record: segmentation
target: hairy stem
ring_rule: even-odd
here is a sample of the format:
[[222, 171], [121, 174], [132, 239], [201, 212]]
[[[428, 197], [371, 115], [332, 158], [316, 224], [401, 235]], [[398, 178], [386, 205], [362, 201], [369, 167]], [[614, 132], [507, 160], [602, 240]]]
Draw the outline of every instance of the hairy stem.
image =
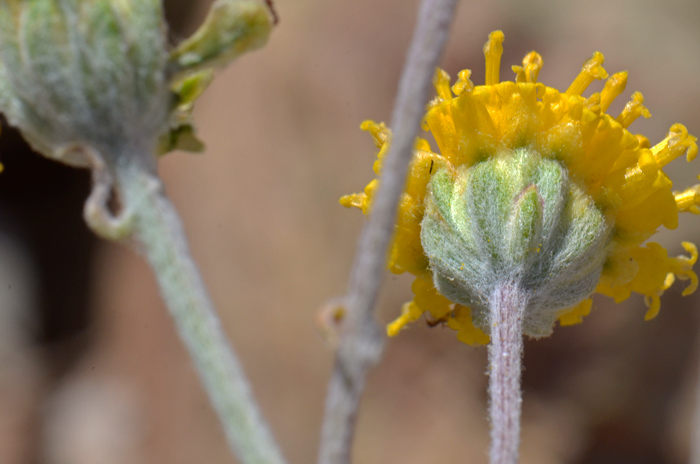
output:
[[162, 295], [175, 322], [180, 335], [191, 355], [209, 396], [222, 424], [231, 448], [243, 464], [283, 464], [284, 460], [260, 412], [236, 355], [227, 340], [196, 265], [192, 258], [179, 216], [171, 203], [164, 194], [160, 179], [130, 162], [127, 166], [116, 166], [114, 175], [124, 209], [134, 217], [134, 238], [153, 269]]
[[523, 347], [522, 320], [527, 301], [525, 294], [514, 281], [506, 281], [498, 284], [490, 300], [490, 315], [491, 341], [488, 349], [489, 367], [489, 413], [491, 424], [490, 464], [514, 464], [518, 462], [520, 436], [520, 423], [522, 398], [521, 391], [521, 378]]
[[698, 371], [695, 388], [695, 407], [692, 422], [692, 432], [690, 444], [690, 455], [689, 464], [700, 464], [700, 371]]
[[457, 0], [423, 0], [420, 7], [417, 24], [399, 85], [391, 125], [393, 132], [390, 149], [383, 166], [378, 194], [372, 206], [372, 214], [361, 236], [350, 280], [348, 294], [345, 300], [346, 316], [339, 333], [340, 339], [333, 372], [329, 383], [319, 456], [319, 464], [349, 464], [358, 406], [369, 369], [378, 362], [382, 352], [384, 338], [374, 319], [374, 307], [386, 264], [387, 249], [393, 232], [398, 202], [404, 187], [414, 141], [429, 96], [432, 79], [447, 38]]

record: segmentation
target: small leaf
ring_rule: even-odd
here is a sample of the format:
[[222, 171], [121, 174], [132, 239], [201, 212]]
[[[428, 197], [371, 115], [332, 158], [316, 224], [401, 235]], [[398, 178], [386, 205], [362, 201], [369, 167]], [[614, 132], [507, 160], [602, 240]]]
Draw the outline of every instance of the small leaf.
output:
[[211, 8], [207, 17], [201, 27], [188, 39], [184, 41], [171, 53], [170, 60], [175, 73], [196, 71], [205, 67], [222, 66], [227, 64], [247, 51], [258, 49], [266, 44], [272, 27], [272, 21], [268, 8], [263, 4], [254, 0], [217, 0]]

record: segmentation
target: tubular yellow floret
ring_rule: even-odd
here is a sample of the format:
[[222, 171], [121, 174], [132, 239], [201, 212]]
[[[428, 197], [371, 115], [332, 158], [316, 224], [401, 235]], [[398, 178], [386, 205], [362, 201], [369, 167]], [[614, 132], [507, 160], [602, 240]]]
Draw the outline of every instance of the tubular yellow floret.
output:
[[352, 194], [346, 195], [341, 197], [339, 201], [341, 205], [348, 208], [355, 207], [362, 210], [366, 202], [367, 196], [364, 194]]
[[681, 192], [674, 192], [674, 197], [676, 202], [677, 208], [679, 212], [689, 212], [697, 215], [700, 214], [700, 208], [697, 206], [700, 205], [700, 184], [698, 184]]
[[370, 132], [372, 136], [375, 146], [380, 149], [377, 155], [377, 159], [373, 165], [373, 169], [376, 174], [380, 173], [383, 160], [388, 151], [390, 138], [391, 138], [391, 132], [384, 123], [377, 123], [371, 120], [364, 120], [359, 129]]
[[381, 148], [387, 140], [389, 133], [389, 131], [384, 123], [377, 123], [371, 120], [364, 120], [360, 126], [361, 130], [369, 132], [372, 136], [374, 143], [377, 148]]
[[698, 256], [698, 251], [696, 245], [690, 242], [684, 241], [682, 244], [683, 248], [691, 255], [690, 258], [684, 256], [680, 256], [675, 258], [669, 258], [669, 263], [672, 275], [681, 280], [690, 280], [691, 282], [682, 292], [682, 296], [687, 296], [695, 292], [698, 286], [698, 278], [696, 273], [692, 269], [693, 265], [697, 262]]
[[644, 301], [647, 307], [649, 308], [645, 314], [644, 319], [646, 321], [653, 319], [657, 316], [660, 310], [660, 297], [656, 295], [644, 295]]
[[580, 96], [594, 80], [607, 78], [608, 74], [602, 66], [604, 59], [603, 53], [598, 52], [594, 52], [593, 56], [584, 63], [582, 70], [564, 94], [571, 96], [575, 95]]
[[647, 108], [643, 104], [644, 98], [640, 92], [635, 92], [632, 96], [632, 100], [628, 102], [622, 112], [615, 120], [622, 125], [625, 129], [640, 116], [647, 118], [651, 117], [651, 115]]
[[471, 70], [467, 69], [458, 72], [458, 79], [456, 83], [452, 87], [453, 93], [457, 96], [461, 95], [464, 91], [470, 91], [474, 88], [474, 84], [470, 79], [471, 74]]
[[601, 111], [605, 112], [613, 101], [625, 90], [628, 77], [627, 71], [623, 71], [612, 75], [607, 81], [601, 93]]
[[444, 101], [452, 99], [452, 93], [450, 87], [450, 76], [443, 70], [437, 67], [433, 80], [433, 84], [436, 90], [438, 101]]
[[544, 64], [542, 58], [538, 53], [533, 51], [527, 54], [523, 60], [523, 66], [512, 66], [512, 70], [516, 73], [516, 83], [536, 83], [539, 72]]
[[419, 319], [423, 312], [413, 301], [403, 304], [401, 315], [396, 319], [387, 325], [387, 334], [390, 338], [396, 336], [408, 323], [413, 322]]
[[697, 138], [689, 134], [686, 128], [681, 124], [674, 124], [670, 129], [668, 135], [663, 141], [651, 148], [651, 150], [658, 165], [662, 167], [666, 165], [675, 159], [686, 153], [687, 162], [693, 160], [697, 154], [698, 148], [696, 142]]
[[503, 51], [502, 43], [504, 40], [504, 35], [501, 30], [490, 33], [489, 38], [483, 49], [485, 56], [485, 85], [494, 85], [499, 83], [500, 62]]

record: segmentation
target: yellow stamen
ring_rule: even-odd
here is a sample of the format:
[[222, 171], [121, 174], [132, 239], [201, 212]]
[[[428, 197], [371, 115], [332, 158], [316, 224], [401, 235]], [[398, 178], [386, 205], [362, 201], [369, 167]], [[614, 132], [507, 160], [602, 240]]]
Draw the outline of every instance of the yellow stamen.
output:
[[649, 321], [657, 316], [660, 310], [660, 300], [659, 296], [653, 295], [645, 295], [644, 300], [647, 307], [649, 308], [644, 317], [645, 321]]
[[355, 194], [347, 195], [341, 197], [340, 202], [341, 205], [348, 208], [353, 207], [357, 208], [362, 209], [367, 200], [367, 195], [363, 193], [359, 194]]
[[512, 70], [516, 73], [516, 82], [521, 83], [536, 83], [539, 72], [544, 64], [542, 58], [538, 53], [533, 51], [525, 56], [522, 67], [520, 66], [512, 66]]
[[396, 336], [404, 326], [419, 319], [423, 311], [413, 302], [408, 302], [403, 305], [401, 315], [387, 326], [387, 335], [390, 337]]
[[[601, 112], [601, 97], [600, 93], [595, 93], [586, 100], [586, 107], [595, 114], [599, 116]], [[601, 131], [605, 129], [609, 126], [608, 122], [604, 119], [599, 122], [599, 128]], [[606, 124], [606, 127], [601, 126]]]
[[603, 53], [595, 52], [592, 57], [583, 64], [582, 70], [567, 90], [565, 95], [581, 95], [592, 82], [596, 79], [604, 79], [608, 77], [608, 74], [602, 66], [604, 59]]
[[559, 317], [559, 321], [562, 326], [574, 325], [583, 322], [583, 317], [589, 315], [592, 307], [592, 299], [586, 299], [577, 305], [564, 311]]
[[684, 241], [682, 244], [683, 248], [691, 255], [690, 258], [683, 256], [679, 256], [675, 258], [669, 258], [669, 263], [671, 271], [679, 280], [689, 280], [692, 282], [682, 292], [682, 296], [687, 296], [695, 292], [698, 286], [698, 277], [692, 269], [698, 258], [698, 252], [697, 248], [693, 243]]
[[679, 212], [689, 212], [695, 214], [700, 214], [700, 208], [697, 207], [700, 205], [700, 184], [699, 184], [680, 192], [674, 192], [675, 201]]
[[377, 123], [371, 120], [366, 120], [361, 123], [360, 128], [361, 130], [370, 132], [373, 138], [374, 143], [377, 148], [381, 148], [387, 140], [390, 132], [384, 123]]
[[433, 80], [433, 84], [436, 90], [437, 95], [439, 100], [446, 101], [452, 99], [452, 94], [450, 88], [450, 76], [443, 70], [437, 67]]
[[494, 85], [499, 83], [500, 62], [503, 51], [502, 43], [504, 40], [504, 35], [501, 30], [490, 33], [489, 38], [483, 49], [485, 56], [485, 85]]
[[640, 116], [647, 118], [651, 117], [651, 115], [647, 108], [643, 104], [644, 98], [640, 92], [635, 92], [632, 96], [632, 100], [628, 102], [622, 112], [616, 119], [622, 126], [623, 128], [627, 128]]
[[601, 93], [601, 109], [604, 113], [608, 108], [614, 99], [618, 97], [625, 89], [627, 83], [628, 73], [625, 71], [614, 74], [607, 80], [604, 88]]
[[465, 91], [471, 91], [474, 87], [473, 82], [469, 79], [471, 75], [471, 70], [467, 69], [458, 72], [458, 78], [457, 82], [453, 85], [452, 90], [455, 95], [459, 96]]
[[687, 161], [693, 160], [697, 154], [698, 148], [696, 142], [697, 138], [689, 134], [686, 128], [681, 124], [674, 124], [670, 129], [667, 136], [663, 141], [651, 148], [652, 153], [659, 167], [663, 167], [686, 152], [686, 157]]

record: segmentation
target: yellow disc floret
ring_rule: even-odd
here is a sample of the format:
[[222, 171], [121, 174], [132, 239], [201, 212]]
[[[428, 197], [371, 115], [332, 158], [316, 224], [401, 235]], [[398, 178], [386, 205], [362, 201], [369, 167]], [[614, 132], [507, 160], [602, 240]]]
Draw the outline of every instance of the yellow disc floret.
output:
[[[499, 75], [504, 36], [497, 30], [491, 34], [484, 48], [486, 64], [485, 85], [473, 86], [469, 70], [461, 71], [452, 88], [448, 74], [438, 69], [434, 81], [437, 97], [429, 104], [423, 127], [435, 137], [439, 152], [433, 152], [427, 140], [417, 139], [406, 187], [401, 200], [388, 266], [393, 273], [409, 272], [417, 277], [413, 285], [414, 299], [405, 305], [401, 316], [388, 326], [389, 335], [396, 335], [407, 323], [417, 320], [424, 313], [458, 331], [458, 338], [468, 344], [485, 344], [489, 337], [473, 324], [469, 307], [451, 302], [437, 291], [421, 241], [427, 187], [436, 171], [444, 168], [451, 172], [500, 156], [505, 152], [525, 149], [561, 164], [577, 187], [593, 201], [612, 225], [611, 243], [605, 249], [604, 265], [595, 291], [622, 301], [635, 292], [643, 295], [649, 309], [644, 318], [651, 319], [659, 313], [661, 295], [678, 279], [691, 281], [682, 294], [690, 294], [697, 288], [698, 279], [692, 268], [698, 256], [696, 247], [687, 241], [682, 244], [692, 257], [669, 257], [666, 250], [657, 243], [646, 242], [660, 227], [677, 228], [679, 211], [700, 214], [700, 184], [678, 193], [672, 191], [672, 183], [662, 168], [685, 153], [688, 162], [697, 155], [696, 139], [680, 124], [673, 124], [665, 139], [652, 147], [644, 136], [631, 134], [627, 129], [639, 116], [650, 117], [639, 92], [634, 93], [631, 100], [616, 118], [606, 113], [612, 101], [624, 92], [628, 73], [620, 72], [609, 77], [603, 66], [603, 55], [597, 52], [584, 63], [582, 70], [564, 93], [536, 81], [544, 60], [535, 52], [528, 53], [521, 66], [513, 66], [516, 82], [500, 81]], [[360, 126], [371, 133], [380, 152], [374, 169], [378, 177], [392, 134], [383, 124], [366, 121]], [[360, 208], [368, 215], [378, 182], [375, 178], [362, 193], [342, 197], [341, 204]], [[587, 298], [558, 314], [561, 325], [577, 324], [591, 311], [591, 299]], [[595, 79], [607, 79], [603, 90], [586, 98], [581, 95]]]

